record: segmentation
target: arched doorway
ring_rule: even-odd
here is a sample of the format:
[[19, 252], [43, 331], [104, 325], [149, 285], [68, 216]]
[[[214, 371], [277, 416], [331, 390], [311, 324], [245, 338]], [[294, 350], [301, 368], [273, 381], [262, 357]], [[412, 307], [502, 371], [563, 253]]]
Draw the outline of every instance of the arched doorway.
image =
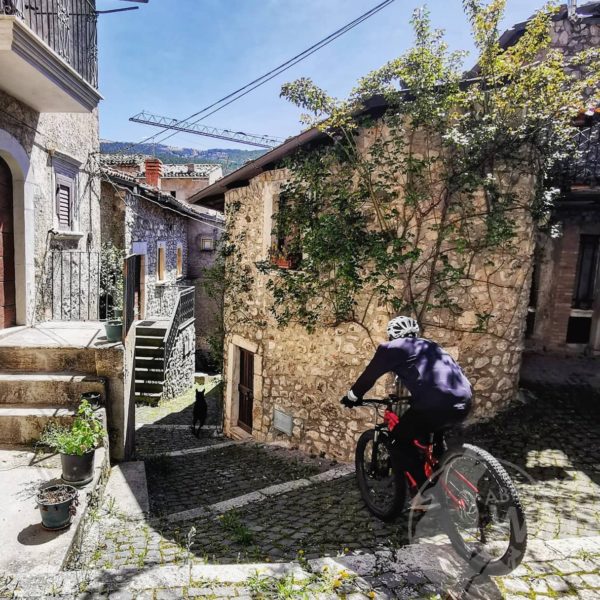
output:
[[13, 197], [12, 174], [7, 163], [0, 156], [0, 329], [16, 325], [15, 280], [14, 239]]

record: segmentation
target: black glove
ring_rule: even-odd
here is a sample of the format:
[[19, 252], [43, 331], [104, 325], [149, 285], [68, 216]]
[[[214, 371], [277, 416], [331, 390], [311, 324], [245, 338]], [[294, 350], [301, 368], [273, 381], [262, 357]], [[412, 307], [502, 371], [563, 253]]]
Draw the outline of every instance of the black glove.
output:
[[354, 401], [349, 399], [348, 396], [344, 396], [341, 400], [340, 403], [346, 407], [349, 408], [353, 408], [360, 405], [361, 401], [360, 400]]

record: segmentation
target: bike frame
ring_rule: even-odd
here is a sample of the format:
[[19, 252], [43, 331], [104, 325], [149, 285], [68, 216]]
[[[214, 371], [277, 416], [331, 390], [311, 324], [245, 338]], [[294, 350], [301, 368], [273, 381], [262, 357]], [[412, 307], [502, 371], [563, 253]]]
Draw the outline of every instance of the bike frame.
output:
[[[368, 404], [376, 406], [385, 406], [383, 417], [383, 422], [375, 424], [373, 442], [374, 450], [368, 470], [372, 473], [375, 466], [373, 462], [377, 454], [379, 439], [382, 434], [387, 435], [393, 431], [400, 419], [393, 407], [403, 401], [408, 401], [411, 396], [401, 396], [390, 395], [388, 400], [370, 399], [363, 399], [360, 404]], [[434, 434], [431, 433], [427, 444], [423, 444], [417, 439], [413, 439], [412, 443], [424, 454], [424, 471], [427, 479], [430, 483], [434, 483], [438, 476], [439, 461], [434, 452]], [[441, 484], [445, 494], [453, 505], [460, 510], [464, 510], [466, 506], [465, 500], [457, 497], [443, 479]], [[469, 487], [477, 495], [479, 490], [466, 476], [453, 467], [450, 472]], [[413, 475], [408, 471], [403, 471], [413, 494], [417, 492], [417, 484]]]

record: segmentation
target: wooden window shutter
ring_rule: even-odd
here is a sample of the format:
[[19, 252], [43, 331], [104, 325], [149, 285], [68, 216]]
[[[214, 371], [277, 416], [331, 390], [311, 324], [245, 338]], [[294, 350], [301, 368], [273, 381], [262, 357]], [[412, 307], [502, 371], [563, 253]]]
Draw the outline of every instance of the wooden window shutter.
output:
[[56, 199], [58, 222], [59, 229], [70, 229], [71, 225], [71, 197], [72, 187], [61, 182], [60, 181], [57, 185]]

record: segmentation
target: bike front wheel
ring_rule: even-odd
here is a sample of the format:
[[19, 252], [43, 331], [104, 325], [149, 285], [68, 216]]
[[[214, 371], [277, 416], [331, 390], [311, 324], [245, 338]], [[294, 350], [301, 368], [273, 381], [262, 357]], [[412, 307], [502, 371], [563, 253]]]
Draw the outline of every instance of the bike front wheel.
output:
[[492, 576], [504, 575], [514, 570], [521, 562], [525, 553], [527, 541], [527, 530], [524, 512], [516, 489], [507, 472], [493, 456], [476, 446], [465, 444], [458, 448], [448, 451], [442, 459], [438, 490], [442, 500], [444, 524], [453, 546], [475, 571]]
[[355, 458], [357, 482], [363, 499], [370, 512], [381, 520], [388, 521], [393, 520], [403, 509], [406, 498], [406, 482], [403, 475], [397, 472], [392, 463], [392, 451], [389, 436], [383, 432], [379, 432], [378, 439], [375, 439], [375, 430], [368, 430], [361, 435], [357, 444]]

